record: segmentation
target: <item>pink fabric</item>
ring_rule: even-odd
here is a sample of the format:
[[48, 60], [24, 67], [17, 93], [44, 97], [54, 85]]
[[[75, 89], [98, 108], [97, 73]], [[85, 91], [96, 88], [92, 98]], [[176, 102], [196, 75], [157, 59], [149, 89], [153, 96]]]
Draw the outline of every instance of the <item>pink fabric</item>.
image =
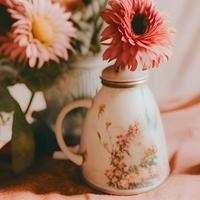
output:
[[170, 164], [171, 168], [171, 174], [169, 178], [161, 186], [154, 190], [147, 193], [142, 194], [134, 196], [125, 197], [121, 197], [105, 195], [101, 195], [87, 194], [76, 196], [63, 196], [58, 194], [38, 195], [26, 191], [22, 192], [10, 192], [0, 193], [0, 200], [68, 200], [148, 200], [200, 200], [200, 122], [200, 104], [196, 104], [196, 105], [188, 109], [163, 114], [163, 118], [166, 131], [169, 151]]

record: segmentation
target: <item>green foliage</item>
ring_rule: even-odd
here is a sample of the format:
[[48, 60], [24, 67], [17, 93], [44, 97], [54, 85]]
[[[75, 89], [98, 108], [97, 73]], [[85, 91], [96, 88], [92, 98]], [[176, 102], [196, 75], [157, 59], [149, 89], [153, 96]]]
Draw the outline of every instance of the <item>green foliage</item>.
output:
[[30, 126], [26, 121], [22, 112], [16, 112], [14, 119], [13, 131], [12, 142], [12, 168], [15, 173], [19, 173], [23, 171], [31, 165], [34, 160], [35, 154], [35, 147], [34, 136], [32, 130]]
[[95, 54], [101, 51], [100, 45], [99, 38], [101, 30], [103, 25], [103, 21], [100, 16], [100, 14], [101, 10], [105, 8], [107, 1], [108, 0], [86, 0], [82, 2], [84, 2], [84, 6], [83, 6], [78, 10], [75, 11], [72, 16], [71, 19], [76, 29], [77, 37], [73, 40], [73, 44], [74, 48], [78, 53], [83, 54]]
[[14, 111], [13, 135], [11, 144], [12, 150], [12, 168], [15, 173], [19, 173], [23, 171], [33, 163], [34, 159], [35, 151], [35, 147], [34, 136], [31, 127], [25, 119], [25, 115], [18, 104], [13, 98], [10, 94], [7, 89], [8, 86], [11, 86], [17, 83], [24, 83], [33, 93], [40, 90], [44, 90], [51, 86], [59, 75], [64, 70], [66, 66], [64, 63], [59, 65], [52, 62], [47, 64], [40, 69], [32, 68], [15, 63], [11, 63], [7, 60], [1, 58], [0, 67], [0, 112], [10, 112]]
[[87, 5], [91, 4], [92, 0], [83, 0], [83, 2], [86, 6]]
[[15, 63], [11, 63], [5, 60], [0, 62], [0, 84], [2, 87], [6, 87], [11, 86], [17, 83], [24, 83], [32, 92], [39, 91], [43, 91], [50, 87], [67, 66], [63, 63], [59, 65], [56, 63], [52, 62], [48, 63], [40, 69], [36, 68], [31, 68], [27, 66], [23, 66], [22, 64]]
[[1, 35], [5, 35], [6, 33], [10, 31], [11, 25], [13, 24], [13, 20], [10, 16], [10, 15], [6, 10], [5, 6], [4, 6], [0, 4], [0, 33]]
[[40, 69], [26, 67], [21, 70], [20, 71], [21, 82], [27, 85], [27, 86], [30, 90], [34, 92], [39, 90], [43, 91], [45, 90], [53, 84], [56, 79], [62, 72], [65, 67], [65, 66], [61, 64], [59, 67], [56, 63], [48, 63], [48, 64]]
[[12, 143], [12, 168], [15, 173], [19, 173], [31, 165], [34, 159], [35, 149], [34, 139], [32, 131], [28, 123], [27, 122], [23, 113], [17, 102], [15, 101], [9, 93], [7, 89], [3, 87], [4, 88], [0, 87], [0, 112], [9, 112], [14, 111], [15, 115], [14, 118], [13, 130]]

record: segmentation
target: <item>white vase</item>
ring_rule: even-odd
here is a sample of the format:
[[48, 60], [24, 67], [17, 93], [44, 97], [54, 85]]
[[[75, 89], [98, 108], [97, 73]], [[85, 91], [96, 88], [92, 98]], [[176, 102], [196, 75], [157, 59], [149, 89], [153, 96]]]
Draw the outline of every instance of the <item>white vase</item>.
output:
[[54, 126], [55, 119], [58, 113], [63, 106], [78, 99], [89, 98], [94, 97], [96, 93], [101, 87], [101, 83], [99, 77], [102, 71], [106, 66], [106, 62], [102, 61], [102, 54], [98, 54], [94, 56], [83, 56], [77, 57], [76, 61], [70, 65], [70, 66], [65, 72], [55, 83], [52, 87], [45, 92], [45, 96], [47, 104], [48, 110], [48, 122]]
[[[56, 134], [58, 143], [66, 158], [81, 166], [82, 170], [82, 174], [88, 184], [95, 188], [107, 193], [119, 195], [131, 195], [146, 192], [159, 186], [167, 177], [169, 173], [169, 167], [167, 150], [166, 146], [164, 130], [162, 124], [160, 113], [153, 96], [147, 84], [148, 75], [147, 72], [132, 72], [125, 70], [119, 73], [114, 70], [114, 67], [108, 67], [103, 73], [101, 78], [103, 86], [94, 99], [90, 100], [80, 100], [67, 105], [63, 109], [57, 118], [56, 127]], [[63, 120], [70, 111], [79, 107], [90, 108], [85, 119], [83, 131], [81, 136], [80, 151], [76, 154], [72, 153], [69, 148], [65, 145], [62, 134], [62, 128]]]

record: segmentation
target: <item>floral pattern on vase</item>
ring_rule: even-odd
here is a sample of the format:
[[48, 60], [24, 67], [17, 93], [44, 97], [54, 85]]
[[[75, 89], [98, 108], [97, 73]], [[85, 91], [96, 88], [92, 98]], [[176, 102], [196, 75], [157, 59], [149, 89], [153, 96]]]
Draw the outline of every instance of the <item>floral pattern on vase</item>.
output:
[[[101, 133], [97, 132], [98, 137], [101, 143], [110, 156], [109, 159], [109, 164], [110, 168], [105, 171], [105, 175], [108, 180], [107, 184], [112, 187], [125, 190], [132, 189], [137, 189], [153, 185], [152, 179], [158, 177], [157, 155], [157, 150], [156, 146], [144, 147], [144, 154], [141, 158], [139, 164], [128, 164], [126, 161], [127, 156], [132, 158], [130, 150], [130, 146], [133, 144], [137, 146], [143, 144], [140, 142], [141, 138], [141, 130], [138, 123], [134, 121], [133, 125], [130, 125], [127, 132], [125, 134], [121, 134], [117, 135], [115, 139], [113, 140], [111, 136], [109, 136], [110, 140], [109, 143], [104, 142]], [[112, 126], [112, 122], [106, 122], [106, 130]], [[114, 141], [114, 144], [112, 142]]]

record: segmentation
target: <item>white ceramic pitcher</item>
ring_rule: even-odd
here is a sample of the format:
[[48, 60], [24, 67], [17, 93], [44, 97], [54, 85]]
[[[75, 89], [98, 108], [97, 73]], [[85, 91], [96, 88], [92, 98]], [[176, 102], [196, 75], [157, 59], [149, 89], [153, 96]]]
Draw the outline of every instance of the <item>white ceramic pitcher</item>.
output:
[[[127, 70], [116, 72], [113, 66], [104, 69], [101, 77], [103, 86], [96, 96], [93, 100], [83, 100], [77, 101], [64, 107], [58, 117], [56, 124], [56, 135], [59, 146], [68, 159], [81, 166], [83, 176], [88, 183], [95, 188], [107, 193], [121, 195], [130, 195], [145, 192], [158, 186], [165, 180], [169, 173], [169, 165], [164, 133], [159, 110], [151, 93], [147, 84], [148, 72], [131, 72]], [[70, 111], [79, 107], [84, 107], [89, 109], [85, 121], [81, 141], [79, 154], [72, 153], [66, 145], [63, 138], [62, 131], [62, 124], [65, 117]]]

